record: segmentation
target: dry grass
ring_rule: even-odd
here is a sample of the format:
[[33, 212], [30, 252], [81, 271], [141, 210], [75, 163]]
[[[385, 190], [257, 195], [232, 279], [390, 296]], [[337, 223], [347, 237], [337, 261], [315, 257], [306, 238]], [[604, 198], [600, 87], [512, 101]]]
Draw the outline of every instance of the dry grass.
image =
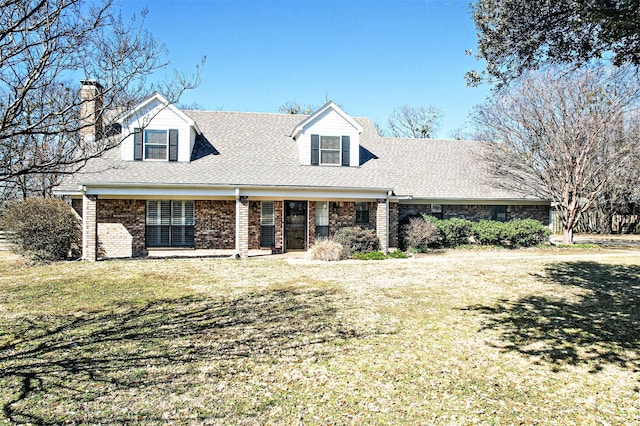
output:
[[18, 258], [0, 252], [0, 422], [43, 424], [155, 424], [168, 422], [182, 424], [631, 424], [640, 422], [640, 251], [522, 251], [445, 252], [408, 260], [321, 262], [265, 259], [233, 260], [152, 260], [61, 263], [28, 267]]
[[325, 238], [322, 238], [317, 240], [313, 246], [310, 249], [308, 253], [308, 258], [313, 260], [330, 261], [336, 261], [341, 260], [343, 251], [343, 246], [339, 243], [333, 240]]

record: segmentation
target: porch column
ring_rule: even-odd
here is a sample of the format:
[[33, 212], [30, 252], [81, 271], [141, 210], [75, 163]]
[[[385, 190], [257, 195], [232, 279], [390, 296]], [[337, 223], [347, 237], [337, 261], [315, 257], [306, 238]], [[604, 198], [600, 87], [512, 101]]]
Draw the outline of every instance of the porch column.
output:
[[82, 222], [83, 237], [82, 250], [82, 259], [90, 261], [96, 261], [97, 257], [97, 217], [96, 213], [97, 203], [97, 195], [87, 195], [83, 195]]
[[380, 244], [380, 248], [383, 253], [387, 254], [389, 246], [388, 232], [389, 218], [389, 208], [387, 199], [377, 199], [376, 224], [376, 234], [379, 240]]
[[244, 258], [248, 257], [249, 229], [249, 203], [248, 196], [240, 196], [237, 190], [236, 203], [236, 256]]

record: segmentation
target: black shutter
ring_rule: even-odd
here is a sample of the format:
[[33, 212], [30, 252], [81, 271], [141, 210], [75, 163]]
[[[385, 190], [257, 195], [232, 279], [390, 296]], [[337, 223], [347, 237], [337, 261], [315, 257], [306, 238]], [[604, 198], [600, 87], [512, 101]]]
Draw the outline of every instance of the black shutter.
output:
[[169, 132], [169, 161], [177, 161], [178, 159], [178, 130], [176, 129], [170, 129]]
[[319, 135], [311, 135], [311, 165], [319, 165], [319, 139], [320, 141]]
[[141, 161], [143, 158], [143, 138], [142, 129], [138, 128], [134, 128], [134, 160], [137, 161]]
[[350, 166], [350, 136], [342, 136], [342, 166]]

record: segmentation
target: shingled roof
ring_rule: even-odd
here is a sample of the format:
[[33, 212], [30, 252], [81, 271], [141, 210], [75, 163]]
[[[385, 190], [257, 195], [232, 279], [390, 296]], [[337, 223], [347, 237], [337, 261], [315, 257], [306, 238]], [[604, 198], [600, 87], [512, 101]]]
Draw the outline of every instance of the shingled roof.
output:
[[308, 166], [300, 164], [296, 142], [291, 136], [294, 129], [307, 116], [283, 114], [223, 112], [219, 111], [182, 111], [197, 123], [202, 134], [197, 137], [191, 162], [168, 162], [122, 161], [118, 147], [100, 158], [90, 161], [81, 172], [65, 177], [58, 191], [78, 191], [79, 184], [160, 185], [303, 187], [377, 189], [388, 189], [400, 196], [410, 196], [417, 199], [446, 200], [535, 200], [536, 198], [503, 189], [493, 184], [479, 155], [484, 145], [477, 141], [406, 139], [380, 137], [368, 118], [353, 118], [363, 129], [360, 141], [360, 165], [355, 167]]

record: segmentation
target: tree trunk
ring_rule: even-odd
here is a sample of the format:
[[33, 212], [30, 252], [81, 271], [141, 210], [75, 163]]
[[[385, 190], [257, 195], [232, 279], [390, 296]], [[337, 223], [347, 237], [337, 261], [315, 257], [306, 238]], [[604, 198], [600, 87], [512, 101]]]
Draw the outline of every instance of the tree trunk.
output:
[[563, 227], [563, 244], [573, 244], [573, 229], [571, 228], [567, 228]]

